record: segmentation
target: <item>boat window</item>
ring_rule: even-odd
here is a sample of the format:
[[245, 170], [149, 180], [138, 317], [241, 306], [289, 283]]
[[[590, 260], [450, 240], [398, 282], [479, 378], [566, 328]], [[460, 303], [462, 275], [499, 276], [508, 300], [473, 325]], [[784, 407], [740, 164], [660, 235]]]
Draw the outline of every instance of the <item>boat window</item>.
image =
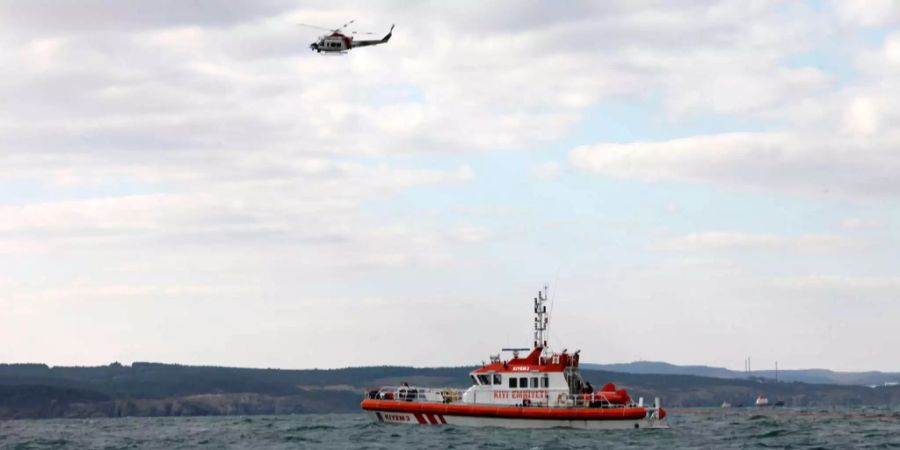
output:
[[481, 375], [477, 375], [479, 383], [479, 384], [484, 385], [488, 385], [490, 384], [490, 380], [488, 379], [487, 375], [479, 374]]
[[502, 383], [500, 374], [493, 374], [493, 384], [496, 385], [501, 385]]
[[519, 387], [522, 388], [528, 388], [528, 379], [524, 377], [523, 377], [519, 379]]
[[545, 375], [542, 379], [542, 387], [545, 388], [549, 388], [549, 378], [546, 376]]
[[473, 384], [478, 384], [478, 381], [474, 375], [470, 375], [471, 380], [472, 378]]
[[509, 388], [517, 388], [517, 378], [513, 377], [511, 377], [507, 380], [509, 380]]
[[533, 388], [538, 388], [538, 379], [537, 377], [533, 377], [531, 378], [530, 387]]

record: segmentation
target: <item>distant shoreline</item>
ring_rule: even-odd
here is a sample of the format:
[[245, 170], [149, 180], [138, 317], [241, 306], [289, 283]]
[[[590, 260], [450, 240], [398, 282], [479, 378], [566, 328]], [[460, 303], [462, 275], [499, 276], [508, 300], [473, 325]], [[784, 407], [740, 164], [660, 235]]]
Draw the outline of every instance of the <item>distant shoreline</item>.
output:
[[[364, 389], [407, 382], [413, 385], [467, 387], [469, 367], [433, 368], [395, 367], [391, 366], [300, 370], [254, 369], [145, 363], [136, 363], [129, 366], [117, 364], [93, 367], [50, 367], [40, 364], [0, 364], [0, 419], [247, 415], [358, 412]], [[900, 406], [900, 386], [869, 387], [849, 385], [776, 382], [762, 378], [745, 379], [708, 377], [692, 375], [627, 373], [592, 369], [595, 365], [583, 364], [582, 375], [596, 384], [612, 382], [627, 388], [634, 398], [660, 396], [664, 405], [675, 408], [692, 407], [717, 407], [725, 401], [734, 405], [749, 405], [760, 394], [783, 401], [786, 406]]]

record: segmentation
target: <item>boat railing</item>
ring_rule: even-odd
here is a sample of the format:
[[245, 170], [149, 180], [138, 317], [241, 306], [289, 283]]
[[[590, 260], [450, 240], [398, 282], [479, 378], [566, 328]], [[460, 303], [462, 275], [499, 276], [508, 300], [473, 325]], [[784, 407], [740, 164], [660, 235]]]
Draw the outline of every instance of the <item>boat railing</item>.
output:
[[624, 406], [623, 404], [618, 404], [610, 402], [608, 400], [600, 398], [590, 399], [580, 398], [577, 396], [573, 398], [572, 407], [581, 408], [620, 408]]
[[370, 399], [387, 400], [394, 400], [414, 402], [429, 402], [452, 403], [461, 401], [462, 397], [462, 391], [450, 388], [431, 388], [411, 386], [389, 386], [374, 390], [369, 390], [366, 397]]
[[596, 396], [589, 394], [570, 394], [567, 393], [559, 395], [555, 403], [551, 403], [551, 406], [563, 408], [594, 408], [611, 409], [635, 406], [634, 402], [630, 401], [623, 403], [611, 402], [602, 396]]

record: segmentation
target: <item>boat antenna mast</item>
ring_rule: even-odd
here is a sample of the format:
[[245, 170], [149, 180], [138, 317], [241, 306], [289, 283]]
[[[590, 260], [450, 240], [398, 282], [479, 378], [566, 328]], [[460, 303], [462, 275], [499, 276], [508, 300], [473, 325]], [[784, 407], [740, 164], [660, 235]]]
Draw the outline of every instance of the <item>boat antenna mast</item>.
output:
[[549, 317], [547, 313], [546, 303], [548, 300], [548, 286], [545, 285], [542, 290], [538, 292], [538, 296], [534, 300], [534, 311], [535, 315], [534, 326], [534, 348], [542, 348], [542, 354], [548, 352], [548, 344], [547, 339], [549, 336], [548, 328], [549, 324]]

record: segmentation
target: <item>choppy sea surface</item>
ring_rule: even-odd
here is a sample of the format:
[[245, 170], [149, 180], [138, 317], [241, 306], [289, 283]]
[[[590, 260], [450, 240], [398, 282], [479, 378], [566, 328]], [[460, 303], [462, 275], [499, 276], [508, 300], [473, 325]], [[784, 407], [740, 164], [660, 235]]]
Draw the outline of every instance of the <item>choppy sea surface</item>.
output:
[[364, 414], [269, 416], [189, 417], [26, 420], [0, 421], [0, 449], [196, 449], [200, 448], [269, 449], [321, 448], [328, 449], [411, 449], [434, 448], [544, 449], [643, 448], [659, 449], [684, 448], [835, 448], [900, 448], [900, 410], [871, 408], [849, 409], [736, 409], [695, 409], [671, 410], [669, 414], [670, 430], [649, 430], [583, 431], [567, 429], [533, 430], [395, 425], [370, 423]]

